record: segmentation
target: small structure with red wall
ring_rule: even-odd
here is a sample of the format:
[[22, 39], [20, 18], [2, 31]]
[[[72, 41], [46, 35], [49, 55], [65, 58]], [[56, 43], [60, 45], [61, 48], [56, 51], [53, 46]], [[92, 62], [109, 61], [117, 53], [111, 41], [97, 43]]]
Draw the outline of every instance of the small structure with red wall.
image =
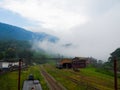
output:
[[89, 58], [80, 57], [76, 57], [72, 59], [72, 68], [74, 69], [81, 68], [85, 68], [89, 63]]
[[67, 58], [63, 59], [58, 63], [57, 64], [57, 68], [72, 68], [72, 60]]
[[74, 68], [72, 69], [77, 70], [79, 68], [85, 68], [89, 63], [90, 65], [90, 61], [89, 58], [85, 57], [76, 57], [72, 59], [64, 58], [66, 59], [63, 59], [57, 63], [56, 67], [60, 69], [65, 68]]

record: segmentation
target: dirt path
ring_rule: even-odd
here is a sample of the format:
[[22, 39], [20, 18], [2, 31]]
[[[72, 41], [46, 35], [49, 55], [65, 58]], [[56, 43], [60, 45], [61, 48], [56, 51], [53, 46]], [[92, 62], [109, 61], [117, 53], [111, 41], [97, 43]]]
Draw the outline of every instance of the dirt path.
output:
[[52, 78], [44, 69], [41, 69], [41, 74], [43, 75], [47, 82], [49, 86], [50, 90], [66, 90], [63, 86], [58, 83], [54, 78], [53, 80], [53, 76]]

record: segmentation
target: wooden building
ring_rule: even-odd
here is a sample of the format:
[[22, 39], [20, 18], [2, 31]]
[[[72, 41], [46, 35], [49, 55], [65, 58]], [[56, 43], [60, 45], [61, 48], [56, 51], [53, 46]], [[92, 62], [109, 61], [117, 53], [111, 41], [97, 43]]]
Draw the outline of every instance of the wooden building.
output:
[[72, 67], [75, 68], [85, 68], [89, 63], [89, 58], [81, 57], [76, 57], [72, 59]]
[[67, 59], [62, 59], [61, 61], [57, 63], [57, 68], [72, 68], [72, 60], [70, 59], [65, 58]]
[[58, 62], [56, 67], [60, 69], [65, 68], [72, 68], [76, 70], [79, 68], [85, 68], [89, 63], [90, 65], [90, 61], [89, 58], [83, 57], [76, 57], [72, 59], [62, 59], [62, 60]]

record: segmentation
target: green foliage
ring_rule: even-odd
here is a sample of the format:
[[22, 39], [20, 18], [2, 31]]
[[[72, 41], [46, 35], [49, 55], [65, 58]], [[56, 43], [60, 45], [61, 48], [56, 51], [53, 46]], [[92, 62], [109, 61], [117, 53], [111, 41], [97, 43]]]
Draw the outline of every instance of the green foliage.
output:
[[[26, 41], [16, 41], [16, 40], [11, 40], [11, 41], [8, 40], [8, 41], [0, 41], [0, 52], [3, 53], [3, 57], [7, 59], [10, 59], [10, 58], [18, 58], [19, 57], [21, 58], [21, 53], [24, 53], [24, 54], [26, 53], [25, 51], [28, 51], [27, 53], [30, 52], [31, 49], [31, 46], [29, 42]], [[24, 53], [25, 52], [25, 53]], [[24, 55], [25, 56], [25, 55]], [[30, 55], [29, 56], [30, 56]]]
[[112, 52], [110, 58], [109, 56], [108, 62], [106, 62], [104, 66], [107, 67], [109, 67], [109, 70], [110, 68], [113, 69], [113, 64], [115, 57], [117, 60], [117, 67], [120, 72], [120, 48], [117, 48], [116, 50]]
[[96, 71], [97, 72], [99, 72], [107, 75], [114, 76], [114, 73], [106, 69], [101, 68], [97, 68]]
[[108, 60], [111, 62], [113, 62], [113, 61], [115, 58], [116, 57], [119, 62], [120, 60], [120, 48], [117, 48], [113, 53], [112, 51], [111, 55]]
[[[107, 69], [101, 68], [97, 68], [96, 71], [97, 72], [108, 75], [113, 76], [114, 76], [114, 72]], [[119, 77], [117, 78], [120, 78], [120, 74], [116, 75]]]
[[6, 41], [8, 40], [4, 41], [0, 41], [0, 60], [3, 59], [1, 60], [8, 61], [15, 61], [19, 59], [17, 58], [23, 58], [25, 63], [29, 64], [30, 66], [32, 63], [36, 63], [40, 64], [48, 62], [47, 58], [51, 57], [42, 50], [40, 50], [36, 51], [32, 49], [32, 43], [27, 41], [22, 41], [14, 40], [8, 41], [10, 40]]
[[[113, 76], [109, 75], [96, 71], [96, 68], [91, 67], [80, 69], [80, 71], [79, 72], [75, 72], [71, 69], [56, 69], [55, 67], [48, 64], [42, 66], [46, 69], [46, 71], [49, 73], [59, 82], [67, 88], [67, 90], [97, 90], [94, 88], [97, 88], [99, 90], [113, 90], [114, 86], [113, 87], [114, 83], [114, 79]], [[118, 86], [120, 86], [120, 82], [119, 81]], [[117, 80], [120, 81], [120, 79]]]
[[117, 48], [113, 53], [112, 51], [111, 56], [114, 57], [120, 57], [120, 48]]
[[[80, 69], [80, 72], [74, 72], [73, 70], [69, 69], [56, 69], [55, 67], [48, 64], [44, 65], [43, 64], [44, 69], [49, 73], [59, 82], [67, 88], [67, 90], [95, 90], [92, 88], [96, 88], [100, 90], [113, 90], [114, 86], [113, 87], [114, 83], [114, 79], [113, 76], [105, 74], [103, 73], [105, 72], [99, 72], [99, 70], [95, 68], [91, 67], [82, 69]], [[0, 90], [17, 90], [17, 86], [18, 72], [14, 71], [16, 72], [11, 72], [1, 75], [0, 76]], [[22, 90], [23, 81], [27, 79], [29, 75], [29, 74], [33, 74], [35, 78], [36, 79], [40, 80], [40, 82], [42, 86], [43, 90], [49, 90], [49, 89], [44, 79], [41, 75], [40, 73], [40, 69], [39, 66], [32, 66], [27, 69], [29, 70], [22, 71], [21, 82], [21, 88]], [[120, 87], [120, 79], [118, 79], [118, 86], [120, 89], [119, 85]]]

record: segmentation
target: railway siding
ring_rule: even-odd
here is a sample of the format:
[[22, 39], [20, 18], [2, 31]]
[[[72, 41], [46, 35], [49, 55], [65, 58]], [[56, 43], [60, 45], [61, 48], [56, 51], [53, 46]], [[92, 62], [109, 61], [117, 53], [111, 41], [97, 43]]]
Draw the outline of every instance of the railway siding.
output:
[[[113, 90], [114, 87], [113, 86], [114, 82], [112, 81], [114, 80], [112, 76], [107, 75], [96, 72], [95, 72], [94, 68], [89, 68], [83, 69], [82, 68], [80, 72], [73, 72], [72, 70], [68, 69], [57, 69], [53, 66], [46, 64], [45, 66], [44, 64], [44, 69], [51, 75], [59, 82], [63, 84], [68, 90]], [[118, 80], [118, 86], [119, 88], [119, 84], [120, 84]]]
[[66, 90], [66, 88], [64, 87], [59, 83], [49, 74], [42, 68], [41, 69], [41, 73], [45, 79], [50, 89], [51, 90]]

